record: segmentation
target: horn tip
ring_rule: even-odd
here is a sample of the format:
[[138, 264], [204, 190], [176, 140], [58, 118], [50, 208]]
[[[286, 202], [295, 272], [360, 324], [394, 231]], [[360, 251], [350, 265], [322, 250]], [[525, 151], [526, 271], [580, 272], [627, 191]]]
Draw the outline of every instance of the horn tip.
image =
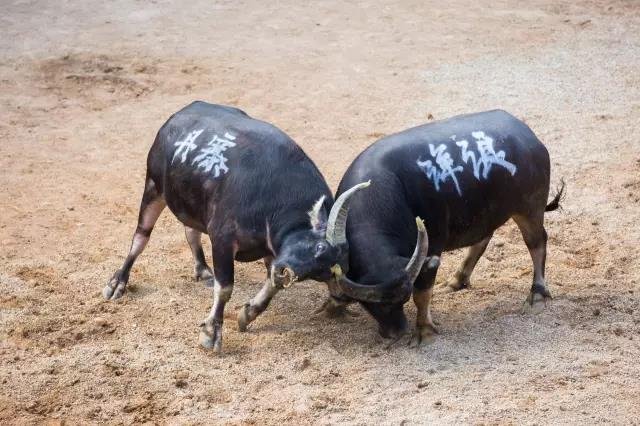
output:
[[423, 220], [418, 216], [417, 218], [416, 216], [416, 224], [419, 232], [425, 232], [426, 230]]
[[339, 264], [335, 264], [330, 268], [333, 275], [339, 278], [343, 275], [342, 269]]

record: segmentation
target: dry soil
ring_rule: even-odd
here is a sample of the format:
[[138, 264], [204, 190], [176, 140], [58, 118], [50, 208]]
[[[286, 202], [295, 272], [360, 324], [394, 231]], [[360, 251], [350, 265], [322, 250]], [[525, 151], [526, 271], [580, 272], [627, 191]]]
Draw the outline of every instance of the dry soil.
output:
[[[389, 1], [381, 2], [215, 1], [2, 1], [0, 23], [0, 423], [66, 423], [391, 424], [638, 424], [640, 409], [640, 226], [640, 4], [636, 1]], [[192, 279], [192, 259], [179, 222], [167, 211], [161, 217], [148, 248], [135, 266], [127, 295], [116, 303], [103, 301], [99, 292], [125, 255], [136, 220], [147, 151], [159, 126], [175, 111], [196, 98], [236, 106], [283, 129], [303, 147], [334, 187], [355, 155], [382, 135], [457, 114], [502, 107], [525, 120], [547, 146], [552, 156], [552, 182], [565, 178], [568, 191], [563, 211], [547, 215], [549, 246], [547, 276], [554, 299], [541, 314], [520, 313], [531, 281], [531, 261], [513, 222], [500, 229], [480, 262], [469, 290], [435, 297], [434, 313], [442, 333], [419, 350], [399, 345], [387, 348], [371, 319], [357, 306], [355, 318], [333, 319], [310, 315], [326, 296], [325, 286], [308, 281], [278, 295], [269, 310], [243, 335], [236, 330], [234, 309], [257, 291], [264, 272], [260, 263], [238, 264], [236, 285], [225, 325], [224, 353], [217, 356], [197, 346], [198, 325], [210, 309], [211, 291]], [[463, 257], [462, 251], [447, 254], [437, 281], [444, 282]]]

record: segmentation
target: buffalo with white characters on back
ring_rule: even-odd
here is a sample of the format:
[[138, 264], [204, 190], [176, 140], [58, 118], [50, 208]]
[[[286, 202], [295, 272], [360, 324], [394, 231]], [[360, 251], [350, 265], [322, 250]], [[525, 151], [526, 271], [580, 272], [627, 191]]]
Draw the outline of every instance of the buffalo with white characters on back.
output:
[[[223, 316], [225, 305], [231, 296], [234, 282], [234, 260], [246, 262], [264, 259], [267, 270], [267, 279], [259, 293], [243, 306], [238, 316], [240, 332], [262, 312], [279, 289], [290, 285], [297, 280], [310, 279], [327, 282], [338, 264], [346, 267], [346, 248], [345, 225], [350, 198], [369, 183], [357, 183], [333, 203], [332, 195], [323, 177], [314, 164], [294, 141], [274, 126], [252, 118], [239, 109], [200, 102], [194, 102], [176, 113], [161, 127], [148, 154], [146, 179], [137, 226], [129, 253], [122, 267], [114, 274], [103, 291], [105, 299], [117, 299], [124, 294], [133, 263], [146, 246], [155, 223], [166, 205], [185, 226], [186, 235], [194, 256], [196, 279], [206, 279], [213, 285], [213, 304], [210, 313], [201, 326], [200, 341], [204, 347], [221, 350]], [[201, 243], [201, 233], [208, 234], [212, 242], [213, 271], [206, 263]], [[358, 298], [360, 287], [342, 289]]]
[[[349, 167], [340, 184], [337, 195], [341, 194], [356, 183], [371, 180], [373, 186], [362, 196], [353, 198], [347, 223], [348, 271], [336, 271], [337, 286], [330, 287], [331, 295], [324, 306], [335, 308], [355, 300], [361, 302], [366, 310], [377, 320], [381, 334], [388, 337], [398, 337], [406, 331], [407, 323], [403, 307], [412, 294], [417, 310], [415, 337], [419, 343], [423, 338], [437, 332], [430, 311], [433, 288], [441, 254], [445, 251], [471, 246], [467, 256], [453, 278], [443, 286], [448, 292], [468, 286], [471, 273], [487, 246], [494, 231], [512, 217], [518, 226], [533, 260], [533, 282], [527, 301], [528, 306], [544, 302], [551, 297], [544, 279], [547, 235], [544, 226], [544, 213], [557, 208], [563, 192], [562, 187], [551, 203], [547, 204], [550, 179], [550, 162], [547, 150], [526, 124], [504, 111], [497, 110], [459, 116], [413, 128], [381, 139], [362, 152]], [[428, 258], [416, 277], [408, 274], [404, 267], [416, 241], [416, 216], [423, 217], [428, 233]], [[356, 297], [341, 292], [340, 288], [348, 285], [368, 286], [371, 290]]]

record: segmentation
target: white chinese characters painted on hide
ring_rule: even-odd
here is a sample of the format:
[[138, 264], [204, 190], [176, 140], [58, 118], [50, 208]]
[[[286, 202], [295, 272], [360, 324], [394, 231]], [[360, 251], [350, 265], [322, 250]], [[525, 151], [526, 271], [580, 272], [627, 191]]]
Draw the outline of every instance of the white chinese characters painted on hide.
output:
[[[470, 133], [475, 140], [477, 153], [469, 149], [469, 142], [465, 139], [456, 142], [456, 134], [450, 137], [460, 149], [460, 157], [464, 164], [471, 164], [474, 177], [479, 180], [487, 179], [491, 170], [494, 165], [505, 168], [513, 176], [517, 171], [517, 166], [505, 160], [505, 152], [501, 150], [496, 152], [493, 145], [494, 139], [487, 135], [481, 130]], [[456, 174], [465, 170], [462, 164], [455, 164], [445, 144], [441, 144], [437, 147], [429, 143], [429, 153], [434, 160], [417, 160], [417, 164], [425, 174], [434, 184], [436, 190], [440, 192], [440, 185], [444, 183], [450, 178], [453, 182], [459, 195], [463, 195]]]
[[198, 137], [205, 129], [201, 129], [190, 132], [185, 138], [174, 143], [174, 145], [176, 148], [174, 155], [172, 159], [172, 164], [176, 159], [180, 154], [181, 163], [185, 162], [189, 153], [198, 147], [195, 143], [195, 141]]
[[229, 169], [226, 164], [227, 159], [221, 154], [229, 148], [237, 145], [234, 141], [236, 137], [226, 132], [223, 138], [216, 135], [207, 143], [207, 146], [202, 148], [199, 153], [191, 163], [207, 172], [214, 170], [214, 177], [220, 176], [220, 173], [227, 173]]
[[501, 151], [495, 152], [493, 145], [494, 140], [481, 131], [472, 132], [472, 136], [476, 139], [477, 150], [480, 158], [476, 158], [475, 152], [468, 150], [468, 140], [456, 141], [456, 145], [461, 147], [461, 157], [464, 162], [468, 164], [470, 159], [473, 168], [473, 172], [476, 179], [480, 179], [480, 172], [482, 169], [482, 178], [486, 179], [491, 169], [494, 164], [504, 167], [513, 175], [517, 172], [516, 166], [509, 162], [505, 161], [505, 152]]
[[453, 167], [453, 160], [450, 155], [446, 150], [448, 148], [443, 143], [436, 148], [431, 144], [429, 144], [430, 155], [435, 159], [435, 166], [431, 160], [421, 161], [418, 159], [417, 164], [424, 172], [428, 178], [432, 180], [437, 191], [440, 191], [440, 183], [444, 183], [450, 177], [453, 181], [459, 194], [461, 194], [461, 192], [455, 173], [460, 172], [464, 169], [462, 166]]
[[185, 138], [174, 143], [176, 148], [172, 160], [172, 164], [178, 157], [181, 163], [185, 162], [192, 151], [198, 150], [196, 155], [190, 163], [198, 168], [208, 173], [213, 170], [213, 176], [217, 177], [228, 172], [227, 159], [223, 154], [228, 148], [236, 146], [235, 139], [237, 137], [227, 132], [222, 137], [214, 134], [211, 140], [204, 145], [200, 147], [195, 143], [196, 139], [203, 133], [204, 129], [191, 131]]

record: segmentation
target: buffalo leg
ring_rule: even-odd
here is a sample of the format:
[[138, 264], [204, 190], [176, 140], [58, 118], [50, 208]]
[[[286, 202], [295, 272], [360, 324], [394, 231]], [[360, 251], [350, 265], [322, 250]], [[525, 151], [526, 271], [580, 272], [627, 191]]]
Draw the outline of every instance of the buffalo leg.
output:
[[413, 295], [413, 301], [417, 308], [416, 327], [416, 331], [413, 338], [419, 346], [424, 340], [438, 333], [432, 318], [431, 311], [431, 305], [433, 294], [433, 289], [440, 261], [438, 256], [431, 256], [423, 267], [414, 284]]
[[265, 311], [273, 297], [274, 297], [280, 289], [274, 286], [270, 277], [271, 263], [274, 258], [265, 258], [265, 265], [267, 269], [267, 276], [260, 291], [248, 302], [244, 304], [238, 315], [238, 325], [239, 331], [243, 332], [247, 330], [248, 324], [255, 320], [261, 313]]
[[343, 300], [342, 298], [338, 297], [332, 295], [330, 289], [330, 294], [325, 300], [321, 306], [316, 309], [313, 313], [314, 315], [323, 313], [329, 318], [344, 318], [348, 315], [354, 317], [360, 316], [357, 312], [353, 312], [348, 309], [348, 306], [354, 302], [347, 300]]
[[343, 296], [340, 296], [341, 292], [336, 282], [331, 280], [326, 283], [329, 291], [329, 295], [325, 300], [321, 306], [314, 310], [313, 315], [324, 313], [329, 318], [343, 318], [347, 316], [358, 316], [358, 314], [349, 310], [348, 307], [353, 301], [349, 300], [345, 300]]
[[490, 235], [478, 243], [470, 247], [464, 260], [459, 268], [454, 275], [454, 277], [447, 281], [442, 287], [446, 293], [461, 290], [470, 286], [470, 277], [477, 263], [485, 251], [491, 239], [492, 235]]
[[189, 227], [185, 226], [185, 235], [192, 252], [194, 260], [194, 276], [196, 281], [204, 280], [205, 282], [213, 278], [213, 273], [209, 266], [207, 265], [201, 241], [201, 232]]
[[121, 297], [125, 291], [128, 282], [131, 269], [135, 261], [145, 248], [147, 244], [154, 226], [158, 218], [166, 205], [164, 198], [157, 190], [153, 180], [147, 178], [139, 213], [138, 224], [133, 236], [131, 247], [122, 267], [116, 271], [103, 290], [103, 295], [105, 299], [115, 300]]
[[514, 220], [518, 226], [532, 258], [533, 266], [533, 283], [529, 295], [525, 301], [530, 307], [539, 302], [545, 302], [552, 297], [545, 283], [545, 270], [546, 254], [547, 234], [543, 225], [543, 212], [534, 216], [514, 216]]
[[212, 349], [216, 352], [220, 352], [222, 345], [222, 330], [225, 306], [231, 297], [233, 289], [234, 279], [234, 254], [233, 244], [225, 244], [225, 242], [216, 238], [216, 243], [213, 247], [213, 262], [214, 266], [213, 271], [214, 278], [212, 307], [209, 314], [202, 324], [199, 339], [200, 344], [207, 349]]

